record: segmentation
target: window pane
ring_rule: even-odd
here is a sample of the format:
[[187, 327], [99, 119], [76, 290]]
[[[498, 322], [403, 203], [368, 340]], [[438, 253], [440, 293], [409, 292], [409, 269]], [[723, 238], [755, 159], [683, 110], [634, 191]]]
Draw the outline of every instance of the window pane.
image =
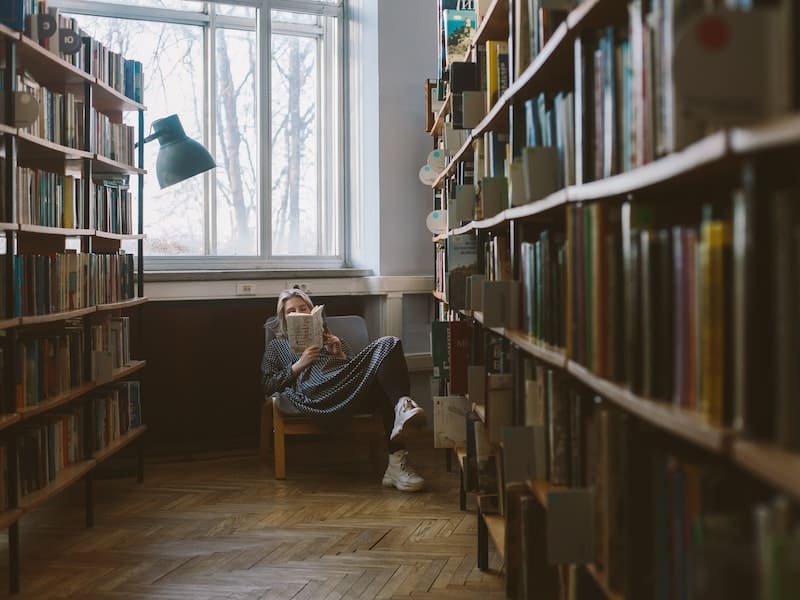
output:
[[256, 33], [220, 29], [217, 33], [217, 76], [216, 113], [217, 122], [216, 183], [216, 255], [256, 255], [258, 251], [258, 227], [259, 213], [258, 190], [258, 147], [256, 85]]
[[320, 16], [310, 14], [294, 13], [296, 12], [272, 10], [272, 21], [276, 23], [282, 23], [305, 24], [314, 25], [318, 24]]
[[317, 39], [290, 35], [274, 35], [272, 41], [271, 79], [272, 157], [271, 167], [272, 171], [271, 193], [272, 211], [272, 252], [276, 255], [313, 255], [320, 253], [320, 201], [318, 185], [318, 116], [317, 112], [318, 60]]
[[101, 0], [104, 2], [132, 6], [138, 6], [152, 8], [159, 8], [197, 12], [204, 12], [204, 3], [200, 1], [182, 0]]
[[[80, 27], [111, 50], [120, 53], [127, 58], [142, 61], [144, 74], [145, 134], [149, 133], [151, 121], [177, 113], [188, 136], [202, 142], [202, 124], [203, 40], [201, 27], [76, 15]], [[144, 229], [147, 235], [144, 245], [146, 255], [204, 255], [204, 224], [205, 204], [202, 177], [195, 177], [160, 191], [156, 178], [155, 163], [158, 150], [158, 142], [149, 142], [145, 148], [145, 165]], [[136, 113], [129, 113], [124, 117], [129, 124], [136, 124]]]
[[216, 14], [220, 15], [229, 16], [255, 18], [256, 16], [256, 9], [252, 7], [239, 6], [222, 4], [215, 4], [214, 6]]

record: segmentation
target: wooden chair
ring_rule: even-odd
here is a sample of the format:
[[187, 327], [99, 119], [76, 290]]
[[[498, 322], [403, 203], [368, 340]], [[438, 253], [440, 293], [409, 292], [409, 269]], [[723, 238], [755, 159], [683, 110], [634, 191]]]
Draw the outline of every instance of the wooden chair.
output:
[[[285, 440], [286, 436], [317, 434], [331, 434], [330, 430], [319, 426], [314, 420], [299, 412], [290, 401], [277, 395], [263, 399], [261, 408], [260, 425], [260, 454], [264, 460], [268, 461], [271, 444], [274, 456], [274, 478], [285, 479], [286, 473], [286, 451]], [[370, 342], [365, 321], [362, 317], [356, 315], [327, 317], [326, 322], [331, 331], [348, 342], [353, 353], [357, 353]], [[382, 416], [378, 414], [359, 414], [352, 418], [347, 428], [342, 429], [342, 433], [370, 434], [370, 452], [375, 460], [385, 437]], [[265, 351], [274, 336], [271, 328], [265, 324]]]

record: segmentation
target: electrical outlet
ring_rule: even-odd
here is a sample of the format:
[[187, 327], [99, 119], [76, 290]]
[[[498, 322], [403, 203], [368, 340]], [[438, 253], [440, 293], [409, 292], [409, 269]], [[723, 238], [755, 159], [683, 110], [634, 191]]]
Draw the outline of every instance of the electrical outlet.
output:
[[311, 294], [311, 288], [310, 283], [306, 282], [293, 282], [287, 287], [292, 288], [297, 287], [307, 294]]
[[255, 295], [255, 284], [250, 282], [237, 282], [236, 287], [236, 295], [238, 296]]

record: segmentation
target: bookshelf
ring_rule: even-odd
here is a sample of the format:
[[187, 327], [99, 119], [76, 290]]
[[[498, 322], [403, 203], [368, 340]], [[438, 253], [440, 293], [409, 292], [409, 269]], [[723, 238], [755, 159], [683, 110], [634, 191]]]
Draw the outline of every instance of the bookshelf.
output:
[[[5, 107], [13, 107], [14, 94], [23, 89], [39, 97], [40, 117], [32, 126], [15, 128], [12, 108], [0, 115], [1, 171], [0, 182], [0, 447], [1, 490], [0, 527], [8, 531], [10, 593], [20, 592], [19, 522], [24, 515], [79, 481], [86, 482], [86, 526], [94, 525], [93, 479], [95, 467], [132, 444], [138, 451], [138, 481], [143, 480], [142, 441], [148, 426], [142, 424], [138, 377], [147, 363], [131, 357], [131, 340], [144, 303], [141, 258], [143, 234], [140, 217], [138, 227], [131, 218], [135, 207], [141, 216], [143, 196], [142, 151], [134, 152], [132, 139], [144, 140], [143, 104], [107, 84], [89, 65], [51, 52], [16, 29], [0, 24], [0, 49]], [[131, 146], [115, 140], [112, 152], [130, 157], [130, 163], [106, 157], [95, 137], [100, 126], [128, 134]], [[97, 175], [118, 177], [114, 210], [98, 193], [111, 185]], [[139, 243], [138, 269], [133, 256], [122, 251], [122, 242], [131, 240]], [[124, 114], [138, 112], [138, 125], [125, 129]], [[58, 120], [45, 113], [44, 104], [52, 101]], [[81, 56], [87, 57], [92, 40], [85, 38]], [[103, 223], [98, 215], [101, 210], [113, 215]], [[130, 187], [138, 188], [136, 199], [125, 194]]]
[[[678, 3], [602, 0], [572, 2], [567, 10], [543, 8], [538, 0], [485, 2], [466, 62], [475, 61], [479, 92], [492, 85], [492, 67], [499, 82], [497, 99], [454, 148], [441, 133], [461, 101], [443, 85], [448, 99], [430, 135], [449, 160], [431, 187], [434, 209], [451, 209], [457, 186], [475, 186], [473, 216], [433, 239], [436, 244], [464, 235], [478, 241], [464, 294], [433, 292], [437, 320], [468, 323], [473, 339], [466, 353], [450, 344], [445, 361], [452, 368], [436, 380], [440, 395], [465, 388], [451, 366], [465, 362], [484, 374], [467, 385], [474, 415], [488, 431], [527, 427], [534, 453], [529, 465], [546, 456], [535, 477], [525, 477], [533, 503], [503, 507], [505, 472], [526, 446], [488, 437], [496, 462], [497, 487], [466, 490], [477, 493], [479, 567], [486, 568], [486, 544], [492, 543], [505, 559], [510, 593], [519, 594], [519, 568], [558, 575], [524, 598], [655, 598], [655, 589], [673, 589], [690, 597], [710, 597], [706, 584], [758, 599], [764, 586], [800, 584], [797, 570], [769, 557], [761, 542], [800, 549], [796, 528], [800, 499], [800, 427], [794, 352], [800, 348], [800, 321], [793, 316], [800, 294], [794, 282], [800, 271], [800, 221], [795, 206], [800, 190], [795, 166], [800, 155], [800, 49], [789, 44], [759, 69], [783, 69], [771, 109], [752, 108], [718, 122], [675, 107], [693, 102], [681, 93], [688, 61], [658, 62], [686, 43], [680, 32], [712, 23], [767, 22], [779, 39], [763, 38], [767, 45], [796, 38], [800, 16], [794, 3], [706, 3], [679, 15], [665, 12]], [[519, 524], [505, 517], [534, 503], [536, 523], [548, 514], [548, 493], [590, 490], [595, 540], [594, 560], [548, 565], [545, 558], [549, 542], [541, 530], [521, 545], [529, 555], [519, 556]], [[448, 268], [447, 244], [437, 249], [437, 290], [447, 289], [455, 272]], [[714, 539], [676, 539], [663, 525], [671, 520]], [[735, 590], [715, 563], [739, 566], [747, 581]], [[507, 43], [507, 56], [492, 66], [487, 46], [493, 42]], [[461, 445], [455, 452], [462, 471], [475, 459]], [[692, 54], [692, 68], [702, 72], [705, 49]], [[709, 100], [721, 108], [727, 98], [707, 89]], [[790, 529], [770, 529], [771, 518], [786, 519]], [[545, 162], [546, 154], [540, 148], [557, 148], [556, 162]], [[449, 68], [440, 49], [440, 75], [446, 80]], [[505, 180], [499, 202], [494, 198], [496, 178]], [[558, 183], [553, 188], [536, 186], [551, 175]], [[654, 546], [676, 558], [671, 566]], [[721, 530], [711, 531], [710, 522], [718, 517]], [[486, 498], [500, 497], [496, 511]]]

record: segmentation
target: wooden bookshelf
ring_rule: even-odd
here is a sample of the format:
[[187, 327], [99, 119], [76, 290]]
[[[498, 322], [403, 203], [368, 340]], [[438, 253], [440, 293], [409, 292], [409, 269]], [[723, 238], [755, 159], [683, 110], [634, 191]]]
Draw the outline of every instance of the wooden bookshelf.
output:
[[509, 0], [493, 0], [477, 27], [473, 40], [473, 47], [488, 40], [502, 40], [508, 38], [509, 30], [509, 21], [508, 17], [509, 5]]
[[65, 467], [56, 477], [54, 481], [40, 489], [27, 495], [21, 497], [19, 504], [21, 509], [25, 512], [29, 512], [39, 506], [46, 501], [56, 496], [62, 492], [68, 487], [88, 474], [97, 464], [94, 459], [88, 459]]
[[20, 162], [39, 165], [54, 161], [61, 162], [68, 160], [91, 158], [93, 155], [89, 152], [65, 146], [52, 142], [31, 134], [23, 130], [19, 130], [17, 137], [19, 144], [19, 156]]
[[21, 518], [23, 514], [22, 510], [18, 508], [14, 509], [7, 509], [0, 511], [0, 529], [7, 529], [17, 522]]
[[135, 441], [143, 435], [147, 429], [146, 425], [142, 425], [131, 430], [122, 435], [117, 439], [110, 443], [107, 447], [97, 451], [93, 454], [93, 458], [98, 464], [112, 456], [122, 449]]
[[148, 297], [138, 297], [133, 299], [122, 300], [118, 302], [105, 304], [99, 304], [96, 308], [98, 312], [102, 312], [118, 310], [124, 310], [138, 306], [139, 306], [148, 302]]
[[35, 405], [18, 408], [19, 415], [21, 420], [25, 420], [50, 411], [66, 404], [83, 396], [98, 386], [93, 382], [89, 382], [51, 398], [47, 398]]
[[145, 169], [140, 169], [132, 165], [113, 160], [98, 154], [93, 154], [92, 157], [94, 173], [95, 175], [99, 173], [110, 172], [122, 174], [146, 174]]
[[8, 318], [0, 319], [0, 330], [10, 329], [11, 328], [16, 327], [20, 325], [20, 318], [15, 317], [13, 318]]
[[[796, 418], [788, 404], [799, 392], [789, 363], [776, 353], [800, 347], [792, 322], [778, 335], [775, 328], [776, 304], [797, 305], [796, 286], [775, 286], [772, 266], [785, 283], [794, 274], [799, 214], [781, 204], [783, 196], [800, 194], [794, 173], [800, 153], [800, 100], [782, 114], [761, 121], [755, 112], [740, 125], [723, 127], [710, 118], [698, 128], [664, 98], [681, 91], [669, 71], [679, 67], [667, 59], [683, 32], [647, 3], [583, 0], [561, 22], [553, 21], [539, 32], [550, 37], [521, 61], [528, 63], [469, 134], [431, 188], [434, 207], [449, 200], [454, 185], [470, 185], [459, 163], [472, 163], [477, 141], [481, 141], [494, 177], [502, 176], [502, 156], [517, 158], [534, 131], [537, 144], [558, 145], [561, 188], [545, 197], [454, 228], [447, 235], [473, 235], [477, 241], [477, 268], [537, 284], [535, 300], [542, 319], [558, 319], [558, 330], [544, 328], [540, 335], [568, 348], [557, 347], [510, 327], [487, 327], [482, 312], [437, 306], [439, 318], [469, 320], [475, 329], [470, 343], [483, 345], [469, 357], [513, 375], [514, 387], [496, 414], [519, 426], [529, 405], [537, 412], [545, 401], [548, 432], [561, 434], [560, 447], [547, 447], [558, 480], [577, 486], [602, 479], [607, 502], [637, 504], [639, 487], [646, 506], [636, 517], [636, 532], [627, 523], [609, 531], [638, 546], [627, 550], [657, 560], [642, 531], [655, 524], [662, 509], [674, 520], [686, 518], [672, 496], [666, 510], [653, 494], [694, 494], [681, 476], [702, 478], [701, 495], [715, 503], [714, 487], [723, 481], [765, 496], [788, 495], [794, 509], [800, 506], [800, 451], [744, 437], [739, 429], [768, 435], [772, 418]], [[516, 63], [511, 3], [494, 0], [473, 44], [472, 60], [496, 24]], [[607, 574], [593, 564], [584, 566], [604, 598], [622, 600], [624, 595], [609, 587]], [[626, 588], [637, 599], [653, 581], [626, 571]], [[789, 64], [781, 93], [791, 96], [798, 88], [798, 65]], [[546, 481], [527, 484], [546, 510], [548, 492], [556, 488]], [[591, 461], [582, 455], [589, 436], [599, 444]], [[597, 554], [597, 562], [615, 574], [614, 557]], [[739, 511], [766, 509], [743, 496]], [[743, 399], [735, 374], [749, 373]], [[689, 586], [667, 567], [676, 589]], [[492, 449], [502, 457], [511, 450], [495, 441]], [[707, 311], [712, 297], [725, 317]], [[790, 7], [789, 0], [782, 0], [768, 10]], [[752, 382], [765, 382], [762, 398]], [[488, 411], [472, 405], [482, 420]], [[547, 380], [526, 385], [541, 373]], [[653, 477], [663, 467], [666, 481]], [[624, 473], [624, 485], [610, 475]], [[487, 133], [510, 135], [507, 142]]]
[[19, 224], [19, 231], [27, 233], [33, 233], [43, 235], [51, 235], [61, 237], [73, 237], [91, 235], [93, 231], [89, 229], [67, 228], [29, 224]]
[[21, 317], [20, 325], [25, 326], [60, 321], [82, 317], [96, 311], [96, 307], [93, 306], [69, 311], [41, 315], [25, 316]]
[[433, 126], [431, 130], [431, 135], [440, 135], [445, 121], [445, 117], [450, 113], [451, 109], [452, 98], [450, 92], [446, 96], [440, 109], [436, 114]]
[[625, 596], [614, 591], [608, 586], [607, 579], [607, 575], [594, 564], [589, 564], [585, 566], [588, 573], [596, 583], [607, 600], [625, 600]]
[[96, 78], [93, 87], [93, 105], [99, 111], [105, 113], [146, 110], [144, 105], [126, 96], [121, 92], [113, 88], [101, 80]]
[[736, 438], [731, 445], [731, 453], [734, 461], [757, 477], [793, 496], [796, 500], [800, 500], [800, 453], [788, 450], [769, 443], [763, 443], [741, 438]]
[[20, 62], [36, 81], [49, 89], [61, 92], [68, 91], [74, 93], [79, 91], [82, 98], [82, 85], [88, 83], [95, 83], [96, 79], [91, 75], [67, 62], [25, 36], [19, 36], [19, 41], [17, 45], [17, 49]]
[[[113, 370], [108, 381], [89, 381], [31, 406], [17, 407], [12, 413], [0, 415], [0, 426], [11, 457], [19, 455], [19, 450], [31, 451], [29, 457], [7, 472], [17, 480], [8, 482], [10, 509], [0, 511], [0, 527], [9, 529], [9, 588], [12, 593], [19, 593], [19, 541], [18, 522], [21, 517], [83, 478], [87, 481], [87, 525], [92, 524], [91, 471], [97, 464], [142, 437], [147, 428], [144, 424], [121, 436], [93, 458], [79, 461], [62, 469], [52, 482], [19, 499], [16, 492], [37, 467], [32, 460], [50, 460], [44, 446], [35, 450], [19, 444], [25, 432], [36, 433], [35, 441], [51, 424], [47, 416], [63, 415], [65, 406], [77, 407], [78, 403], [86, 403], [79, 414], [86, 419], [84, 425], [89, 431], [98, 417], [88, 408], [90, 392], [140, 373], [146, 365], [145, 360], [134, 360], [124, 367]], [[117, 123], [123, 123], [123, 112], [137, 111], [139, 126], [132, 131], [140, 143], [144, 138], [142, 112], [145, 107], [35, 43], [21, 33], [0, 25], [0, 57], [7, 59], [15, 54], [18, 71], [48, 90], [58, 93], [70, 93], [80, 100], [92, 99], [92, 107], [83, 101], [81, 118], [86, 122], [95, 117], [92, 108]], [[137, 176], [141, 187], [144, 169], [97, 156], [88, 138], [79, 150], [52, 142], [7, 124], [0, 124], [0, 135], [13, 151], [6, 159], [17, 161], [10, 168], [24, 167], [38, 169], [59, 175], [74, 175], [86, 180], [93, 172], [111, 172]], [[47, 255], [80, 249], [100, 254], [117, 254], [124, 240], [142, 240], [144, 236], [140, 224], [136, 233], [123, 235], [99, 232], [94, 228], [67, 228], [1, 222], [2, 252], [7, 255]], [[96, 324], [98, 314], [107, 320], [116, 312], [136, 308], [147, 302], [146, 297], [46, 314], [0, 319], [5, 365], [19, 366], [18, 336], [39, 337], [61, 329], [59, 325], [75, 319], [85, 326], [83, 345], [70, 351], [80, 352], [87, 369], [90, 360], [89, 327]], [[0, 198], [2, 215], [19, 215], [20, 194], [15, 195], [12, 181], [5, 180]], [[17, 404], [13, 372], [10, 384], [0, 388], [2, 405], [9, 408]], [[14, 290], [20, 285], [10, 270], [5, 269], [0, 289]], [[143, 274], [140, 268], [133, 277], [141, 290]], [[91, 446], [79, 449], [83, 456], [91, 452]], [[140, 448], [139, 480], [142, 476], [142, 457]], [[143, 199], [140, 192], [138, 208], [141, 214]], [[12, 84], [12, 92], [17, 86], [16, 79]]]
[[625, 388], [592, 374], [583, 366], [568, 360], [567, 370], [571, 375], [608, 400], [645, 421], [673, 435], [702, 447], [716, 454], [722, 455], [727, 447], [727, 442], [731, 434], [729, 430], [709, 425], [699, 413], [665, 403], [639, 397]]
[[433, 297], [437, 300], [443, 302], [447, 302], [445, 294], [436, 290], [435, 289], [432, 293]]

